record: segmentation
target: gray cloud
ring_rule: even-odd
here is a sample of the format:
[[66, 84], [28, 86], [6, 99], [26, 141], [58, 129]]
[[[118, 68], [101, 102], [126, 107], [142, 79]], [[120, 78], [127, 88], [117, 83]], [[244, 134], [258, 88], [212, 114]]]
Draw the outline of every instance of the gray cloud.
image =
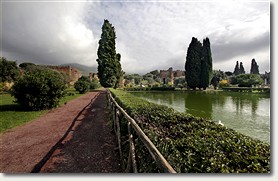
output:
[[228, 61], [233, 58], [239, 56], [250, 55], [254, 54], [258, 51], [267, 51], [270, 49], [270, 45], [269, 32], [265, 32], [265, 33], [258, 36], [248, 41], [236, 41], [227, 43], [221, 42], [215, 42], [211, 45], [213, 57], [215, 61], [215, 63], [220, 62]]
[[71, 62], [87, 63], [89, 60], [93, 63], [92, 59], [95, 58], [93, 51], [96, 46], [96, 40], [93, 35], [91, 30], [87, 28], [83, 20], [84, 3], [52, 3], [26, 2], [22, 3], [10, 2], [3, 2], [2, 23], [2, 42], [3, 56], [4, 56], [21, 61], [33, 61], [34, 63], [53, 64], [59, 64]]
[[115, 28], [117, 37], [116, 42], [117, 51], [122, 55], [122, 66], [125, 72], [132, 73], [145, 73], [155, 69], [167, 69], [171, 67], [184, 70], [186, 52], [192, 37], [197, 37], [201, 42], [204, 37], [210, 37], [214, 68], [232, 71], [235, 61], [242, 60], [247, 70], [252, 57], [257, 59], [262, 72], [269, 71], [269, 33], [270, 29], [269, 14], [269, 2], [263, 2], [215, 1], [165, 2], [154, 1], [150, 2], [107, 2], [97, 1], [99, 2], [51, 3], [8, 3], [3, 2], [3, 33], [2, 37], [3, 55], [20, 61], [31, 60], [37, 63], [51, 64], [74, 63], [79, 63], [87, 65], [96, 65], [97, 51], [103, 19], [108, 19]]

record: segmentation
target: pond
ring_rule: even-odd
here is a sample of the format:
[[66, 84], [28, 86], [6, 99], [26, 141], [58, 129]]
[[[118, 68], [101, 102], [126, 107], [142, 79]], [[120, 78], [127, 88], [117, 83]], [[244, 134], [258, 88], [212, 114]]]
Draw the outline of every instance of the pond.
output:
[[216, 122], [220, 121], [227, 127], [249, 136], [267, 143], [270, 143], [270, 94], [263, 94], [241, 93], [236, 92], [214, 91], [177, 91], [175, 92], [129, 92], [132, 94], [154, 103], [165, 105], [173, 108], [178, 111], [188, 113], [194, 116], [200, 117], [212, 120]]

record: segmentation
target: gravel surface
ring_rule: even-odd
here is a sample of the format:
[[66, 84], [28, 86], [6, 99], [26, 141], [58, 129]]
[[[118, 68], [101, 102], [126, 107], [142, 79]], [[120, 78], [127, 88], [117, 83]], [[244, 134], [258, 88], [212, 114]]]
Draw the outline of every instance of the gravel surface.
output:
[[116, 146], [116, 140], [115, 135], [111, 132], [111, 128], [108, 121], [109, 117], [109, 112], [107, 109], [106, 92], [103, 90], [88, 93], [78, 98], [68, 102], [66, 105], [53, 110], [39, 118], [33, 121], [12, 129], [0, 135], [0, 141], [1, 145], [0, 150], [0, 171], [3, 173], [19, 173], [42, 172], [80, 173], [117, 173], [121, 172], [118, 152], [114, 151]]

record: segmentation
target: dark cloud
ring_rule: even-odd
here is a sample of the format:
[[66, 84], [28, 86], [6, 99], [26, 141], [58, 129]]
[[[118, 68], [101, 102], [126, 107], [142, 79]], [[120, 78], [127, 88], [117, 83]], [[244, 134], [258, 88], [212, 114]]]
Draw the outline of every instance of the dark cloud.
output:
[[257, 58], [262, 72], [269, 66], [269, 4], [265, 2], [240, 2], [236, 1], [206, 2], [201, 1], [193, 2], [99, 2], [78, 2], [72, 3], [66, 2], [37, 2], [2, 2], [2, 54], [8, 58], [21, 61], [33, 61], [34, 63], [49, 64], [79, 63], [91, 66], [96, 66], [98, 42], [101, 34], [101, 27], [104, 19], [108, 19], [115, 27], [117, 38], [116, 50], [122, 55], [121, 61], [124, 71], [130, 73], [146, 73], [152, 70], [173, 68], [183, 70], [188, 46], [193, 36], [201, 40], [207, 36], [210, 38], [214, 67], [229, 70], [234, 66], [235, 59], [242, 58], [247, 60], [243, 63], [247, 65], [252, 58]]
[[227, 41], [231, 41], [227, 43], [221, 42], [220, 43], [216, 42], [211, 42], [211, 46], [213, 57], [215, 61], [215, 63], [219, 62], [228, 61], [231, 59], [239, 56], [250, 55], [254, 54], [259, 51], [266, 51], [270, 49], [269, 32], [265, 32], [265, 33], [248, 41], [243, 37], [243, 41], [233, 41], [233, 37], [229, 37], [231, 38]]

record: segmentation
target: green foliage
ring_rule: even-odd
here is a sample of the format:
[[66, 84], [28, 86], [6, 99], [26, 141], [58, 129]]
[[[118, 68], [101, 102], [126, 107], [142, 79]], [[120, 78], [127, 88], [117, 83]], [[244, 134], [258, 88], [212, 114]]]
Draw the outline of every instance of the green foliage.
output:
[[[213, 70], [212, 74], [212, 78], [210, 84], [213, 85], [214, 89], [218, 89], [217, 88], [219, 85], [219, 81], [225, 79], [227, 79], [227, 76], [223, 71], [219, 70]], [[230, 71], [231, 75], [232, 75], [232, 74]]]
[[91, 82], [89, 78], [84, 76], [83, 76], [79, 78], [77, 82], [75, 82], [74, 87], [76, 90], [77, 91], [81, 94], [83, 94], [90, 90], [90, 86]]
[[11, 82], [15, 81], [19, 78], [20, 74], [19, 68], [17, 67], [17, 63], [14, 61], [8, 61], [6, 58], [2, 57], [1, 56], [0, 65], [0, 82]]
[[191, 88], [195, 90], [200, 84], [201, 66], [202, 48], [202, 44], [194, 37], [192, 37], [192, 40], [188, 48], [187, 53], [185, 67], [186, 77], [187, 85]]
[[55, 71], [48, 69], [40, 69], [30, 72], [26, 72], [14, 85], [12, 88], [12, 94], [15, 98], [17, 103], [18, 103], [24, 108], [28, 110], [38, 110], [49, 109], [57, 106], [60, 100], [64, 95], [65, 86], [63, 78], [61, 74]]
[[201, 70], [200, 79], [200, 83], [199, 87], [204, 89], [205, 90], [210, 84], [210, 82], [212, 78], [212, 59], [210, 46], [210, 42], [208, 38], [207, 38], [203, 40], [203, 44], [202, 51], [203, 54], [201, 60]]
[[33, 63], [25, 62], [20, 64], [19, 63], [19, 67], [23, 69], [25, 69], [30, 66], [35, 66], [35, 64]]
[[252, 59], [251, 65], [250, 74], [259, 74], [259, 66], [258, 66], [256, 61], [254, 60], [256, 59]]
[[79, 78], [77, 82], [75, 82], [74, 87], [76, 90], [77, 91], [81, 94], [83, 94], [89, 91], [90, 90], [96, 89], [100, 87], [100, 86], [97, 79], [92, 79], [92, 82], [87, 76], [83, 76]]
[[104, 23], [102, 27], [102, 31], [101, 38], [99, 41], [99, 45], [97, 53], [98, 57], [97, 61], [98, 63], [98, 76], [100, 80], [100, 84], [104, 87], [113, 87], [115, 88], [119, 86], [119, 82], [121, 77], [123, 76], [123, 72], [120, 63], [121, 55], [116, 53], [115, 41], [116, 37], [115, 31], [113, 26], [112, 25], [108, 20], [104, 20]]
[[139, 85], [141, 81], [143, 78], [141, 75], [137, 74], [128, 74], [123, 77], [126, 79], [127, 83], [132, 83], [136, 85]]
[[180, 76], [182, 77], [175, 77], [174, 80], [174, 87], [177, 87], [182, 89], [183, 88], [187, 87], [187, 82], [186, 84], [185, 76]]
[[245, 74], [245, 70], [244, 69], [243, 64], [241, 61], [239, 66], [239, 62], [237, 61], [235, 66], [233, 74], [235, 75], [244, 74]]
[[[48, 110], [36, 111], [25, 111], [19, 104], [15, 103], [15, 99], [9, 94], [0, 94], [0, 123], [0, 133], [12, 128], [18, 126], [35, 119], [48, 112], [46, 111]], [[59, 103], [60, 106], [71, 100], [80, 96], [82, 94], [79, 94], [75, 91], [70, 89], [66, 89], [67, 93], [66, 96], [61, 99]]]
[[239, 71], [240, 74], [245, 74], [245, 70], [244, 69], [243, 64], [244, 63], [240, 62], [240, 66]]
[[207, 38], [203, 40], [203, 45], [194, 37], [192, 37], [192, 40], [188, 48], [186, 59], [185, 67], [186, 75], [186, 79], [188, 87], [193, 89], [194, 90], [198, 87], [199, 89], [203, 88], [204, 90], [209, 86], [212, 76], [212, 61], [210, 45], [209, 39]]
[[[126, 110], [129, 115], [136, 119], [137, 123], [166, 159], [173, 167], [177, 172], [196, 173], [270, 173], [270, 145], [244, 135], [208, 120], [197, 118], [187, 114], [177, 112], [174, 109], [148, 102], [123, 91], [110, 89], [117, 102]], [[136, 149], [138, 168], [140, 172], [159, 172], [146, 150], [140, 149]]]
[[250, 87], [262, 84], [263, 83], [263, 79], [259, 76], [261, 75], [255, 74], [242, 74], [231, 78], [231, 84], [236, 85], [234, 84], [238, 84], [239, 87]]
[[100, 87], [100, 84], [99, 84], [97, 79], [93, 78], [90, 84], [90, 89], [92, 90], [96, 89]]
[[238, 61], [237, 61], [235, 66], [233, 74], [235, 75], [239, 75], [240, 74], [240, 70]]

